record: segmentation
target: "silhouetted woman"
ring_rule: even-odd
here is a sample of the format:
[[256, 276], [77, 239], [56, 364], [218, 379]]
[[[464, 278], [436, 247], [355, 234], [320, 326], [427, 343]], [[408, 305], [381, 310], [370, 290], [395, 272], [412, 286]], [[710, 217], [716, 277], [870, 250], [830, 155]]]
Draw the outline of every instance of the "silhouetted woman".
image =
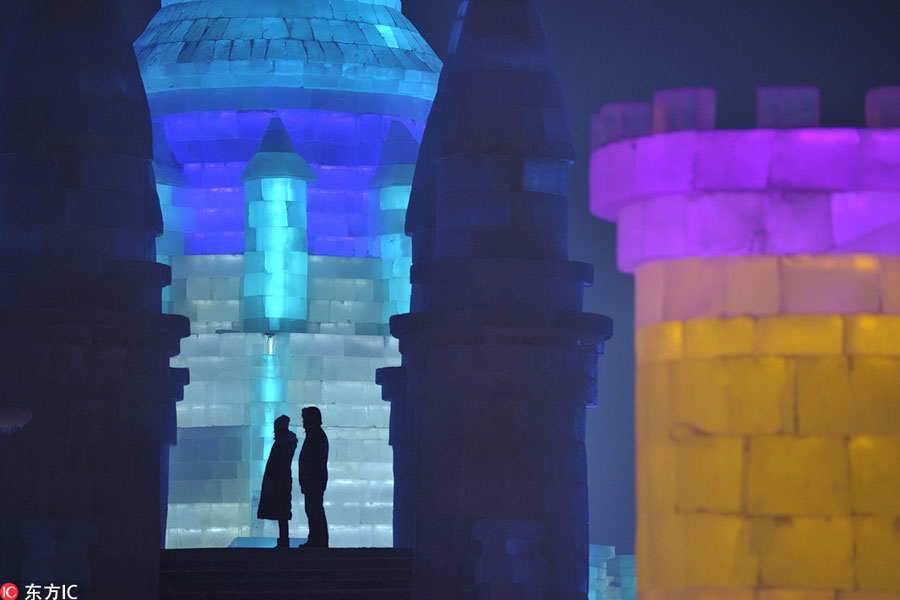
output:
[[288, 521], [292, 518], [291, 501], [292, 480], [291, 469], [293, 457], [298, 443], [297, 436], [289, 430], [290, 417], [283, 415], [275, 419], [274, 426], [275, 439], [266, 466], [263, 478], [257, 516], [261, 519], [277, 520], [279, 524], [279, 536], [276, 548], [289, 548]]

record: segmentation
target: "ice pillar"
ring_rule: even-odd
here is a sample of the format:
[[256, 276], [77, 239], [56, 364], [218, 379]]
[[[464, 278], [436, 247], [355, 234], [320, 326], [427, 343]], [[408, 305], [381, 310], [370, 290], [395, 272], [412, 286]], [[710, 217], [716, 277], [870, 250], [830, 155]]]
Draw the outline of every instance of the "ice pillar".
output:
[[[592, 212], [618, 223], [618, 262], [636, 277], [638, 584], [642, 599], [888, 598], [900, 593], [900, 535], [896, 529], [900, 512], [900, 392], [900, 161], [900, 96], [894, 87], [874, 91], [867, 98], [867, 129], [818, 129], [818, 91], [808, 88], [765, 88], [758, 91], [758, 130], [712, 131], [714, 104], [711, 91], [670, 90], [654, 98], [654, 133], [635, 127], [633, 136], [601, 131], [591, 161]], [[627, 105], [606, 110], [609, 123], [623, 122]]]
[[[400, 366], [378, 369], [376, 380], [382, 388], [383, 399], [391, 402], [390, 423], [390, 442], [393, 452], [394, 495], [393, 502], [394, 546], [399, 547], [413, 547], [415, 535], [415, 408], [406, 395], [404, 368]], [[437, 134], [435, 119], [439, 111], [436, 103], [429, 115], [416, 161], [404, 227], [405, 233], [410, 237], [413, 262], [425, 262], [433, 260], [434, 255], [437, 172], [433, 159]], [[451, 37], [447, 53], [449, 60], [455, 53], [469, 0], [461, 0], [451, 32]], [[420, 286], [411, 288], [410, 305], [417, 305], [423, 292]], [[441, 71], [441, 81], [445, 78], [447, 71]]]
[[[455, 53], [447, 64], [423, 144], [407, 224], [414, 246], [412, 312], [391, 318], [391, 332], [400, 339], [403, 384], [393, 389], [410, 404], [414, 450], [414, 593], [421, 598], [448, 599], [490, 593], [492, 598], [585, 599], [588, 567], [586, 459], [584, 442], [585, 410], [595, 399], [597, 355], [612, 329], [608, 318], [581, 313], [583, 288], [591, 279], [590, 266], [566, 260], [566, 174], [573, 153], [567, 114], [538, 11], [533, 1], [471, 0], [467, 8]], [[545, 564], [547, 569], [528, 573], [511, 565]]]
[[169, 281], [169, 268], [155, 263], [155, 238], [163, 228], [151, 165], [151, 120], [133, 53], [110, 0], [63, 1], [35, 0], [27, 5], [0, 98], [0, 376], [4, 404], [27, 408], [33, 418], [27, 426], [3, 443], [4, 494], [11, 497], [15, 509], [0, 511], [4, 574], [14, 581], [46, 585], [76, 585], [77, 597], [156, 599], [160, 537], [160, 447], [169, 442], [165, 425], [185, 378], [168, 365], [189, 325], [184, 317], [161, 315], [160, 289]]

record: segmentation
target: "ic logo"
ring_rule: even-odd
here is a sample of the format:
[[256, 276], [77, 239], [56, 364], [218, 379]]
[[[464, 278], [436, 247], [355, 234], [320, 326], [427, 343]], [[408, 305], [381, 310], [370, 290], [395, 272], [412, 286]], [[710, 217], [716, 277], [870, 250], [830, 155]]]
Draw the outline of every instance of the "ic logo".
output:
[[0, 600], [15, 600], [18, 596], [18, 589], [14, 584], [10, 583], [4, 583], [0, 589]]

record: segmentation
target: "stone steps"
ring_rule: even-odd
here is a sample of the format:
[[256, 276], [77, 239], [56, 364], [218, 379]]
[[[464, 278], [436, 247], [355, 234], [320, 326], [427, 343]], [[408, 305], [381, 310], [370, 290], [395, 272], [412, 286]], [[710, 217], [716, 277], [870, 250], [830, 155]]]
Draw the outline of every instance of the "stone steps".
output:
[[291, 598], [310, 600], [354, 599], [377, 600], [411, 600], [412, 556], [409, 550], [387, 548], [259, 549], [214, 548], [209, 549], [163, 550], [160, 561], [160, 600], [254, 599], [281, 600]]

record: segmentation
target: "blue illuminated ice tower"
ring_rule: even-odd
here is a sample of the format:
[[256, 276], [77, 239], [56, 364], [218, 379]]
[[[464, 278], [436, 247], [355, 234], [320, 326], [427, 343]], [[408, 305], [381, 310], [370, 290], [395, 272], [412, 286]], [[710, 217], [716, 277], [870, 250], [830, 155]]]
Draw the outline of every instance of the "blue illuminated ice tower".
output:
[[573, 156], [568, 116], [535, 0], [469, 0], [456, 48], [443, 72], [417, 166], [406, 225], [414, 246], [411, 312], [391, 318], [391, 332], [400, 339], [403, 366], [378, 372], [392, 406], [391, 437], [399, 467], [395, 516], [399, 534], [413, 541], [415, 597], [436, 600], [465, 598], [583, 600], [587, 597], [588, 550], [585, 415], [596, 396], [597, 358], [612, 330], [609, 318], [582, 313], [583, 289], [592, 279], [590, 265], [567, 261], [567, 170]]
[[[273, 524], [255, 519], [262, 470], [272, 442], [272, 423], [278, 415], [287, 414], [298, 429], [302, 406], [319, 406], [331, 444], [329, 486], [325, 497], [332, 545], [392, 545], [393, 478], [388, 433], [389, 406], [381, 400], [374, 369], [400, 362], [396, 342], [387, 336], [389, 316], [409, 308], [411, 245], [402, 230], [418, 145], [436, 88], [441, 63], [402, 13], [399, 0], [197, 0], [166, 1], [135, 45], [154, 124], [156, 166], [165, 232], [158, 246], [159, 260], [172, 264], [173, 280], [164, 297], [166, 311], [190, 317], [192, 335], [183, 342], [178, 364], [191, 369], [191, 381], [178, 408], [178, 442], [171, 459], [167, 546], [226, 546], [236, 538], [277, 536]], [[299, 490], [295, 489], [291, 536], [306, 535]]]

